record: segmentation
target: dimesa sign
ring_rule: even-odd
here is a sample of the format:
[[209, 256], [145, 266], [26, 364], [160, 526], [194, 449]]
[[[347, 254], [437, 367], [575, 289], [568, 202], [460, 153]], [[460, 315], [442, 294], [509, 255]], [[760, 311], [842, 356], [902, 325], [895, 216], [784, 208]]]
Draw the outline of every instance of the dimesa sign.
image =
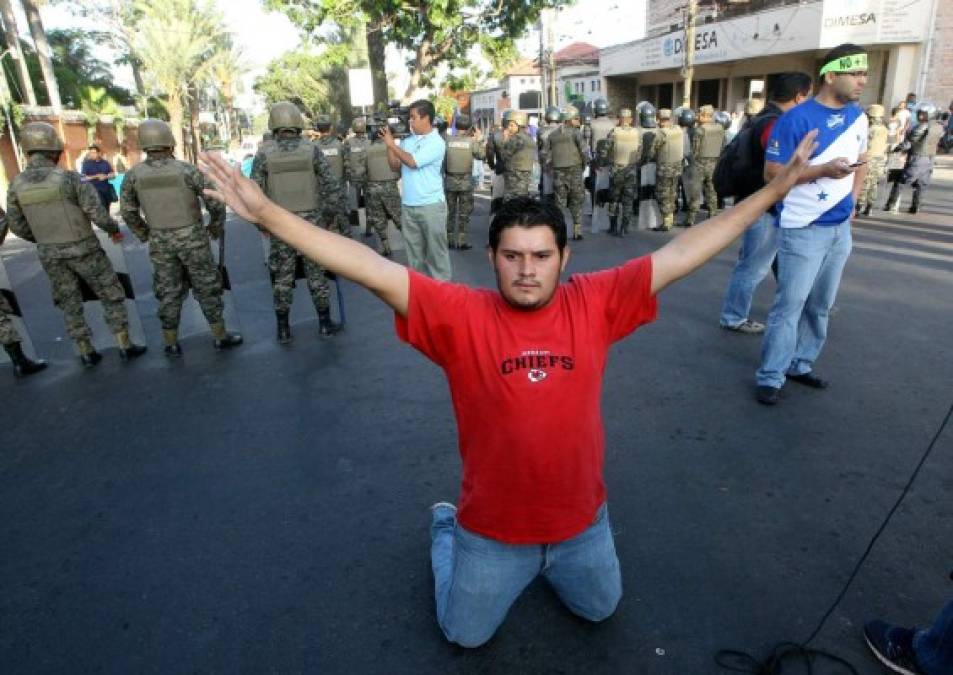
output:
[[[718, 47], [718, 36], [715, 30], [697, 32], [695, 36], [694, 44], [696, 52], [699, 52]], [[685, 49], [685, 41], [683, 36], [666, 37], [663, 46], [663, 52], [666, 57], [682, 54]]]

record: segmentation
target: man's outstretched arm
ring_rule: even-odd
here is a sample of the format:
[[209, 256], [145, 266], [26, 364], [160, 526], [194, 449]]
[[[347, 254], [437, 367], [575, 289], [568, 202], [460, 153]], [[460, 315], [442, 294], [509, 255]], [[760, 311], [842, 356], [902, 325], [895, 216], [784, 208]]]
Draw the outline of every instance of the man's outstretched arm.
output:
[[690, 274], [723, 250], [742, 234], [753, 222], [775, 203], [781, 200], [797, 182], [816, 146], [814, 139], [817, 134], [816, 130], [807, 134], [800, 143], [791, 159], [768, 185], [738, 204], [699, 225], [690, 228], [653, 253], [652, 293], [656, 294], [670, 284]]
[[256, 223], [326, 269], [368, 288], [403, 317], [408, 311], [409, 283], [407, 268], [381, 256], [365, 245], [315, 226], [271, 202], [255, 182], [242, 176], [239, 168], [230, 166], [222, 157], [214, 153], [201, 153], [200, 169], [217, 188], [204, 190], [208, 196], [226, 203], [241, 217], [251, 223]]

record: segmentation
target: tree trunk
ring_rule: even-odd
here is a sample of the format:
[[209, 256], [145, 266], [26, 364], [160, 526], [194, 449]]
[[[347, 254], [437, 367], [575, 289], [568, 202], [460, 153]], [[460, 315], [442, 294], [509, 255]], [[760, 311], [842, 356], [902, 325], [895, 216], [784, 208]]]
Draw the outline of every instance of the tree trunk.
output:
[[193, 161], [196, 161], [201, 148], [200, 119], [200, 110], [198, 92], [198, 87], [193, 84], [188, 88], [188, 102], [190, 118], [190, 142], [192, 150]]
[[18, 35], [18, 30], [15, 15], [10, 0], [0, 0], [0, 12], [3, 20], [6, 43], [11, 57], [14, 62], [17, 81], [19, 85], [21, 102], [33, 106], [37, 104], [36, 98], [32, 83], [22, 51]]
[[183, 107], [181, 97], [177, 94], [170, 94], [166, 104], [170, 119], [169, 123], [172, 129], [173, 136], [175, 140], [175, 154], [177, 158], [182, 159], [185, 155], [185, 149], [182, 129], [183, 125]]
[[61, 111], [62, 107], [58, 86], [54, 73], [51, 52], [39, 11], [35, 0], [20, 0], [27, 18], [32, 38], [33, 38], [43, 77], [47, 90], [51, 107], [56, 115]]
[[145, 87], [139, 62], [134, 56], [130, 55], [129, 63], [131, 68], [137, 93], [139, 95], [141, 104], [141, 114], [143, 118], [148, 118], [148, 96]]
[[385, 45], [380, 27], [373, 24], [368, 24], [366, 36], [368, 51], [368, 61], [372, 76], [375, 108], [380, 108], [381, 104], [386, 107], [389, 100], [387, 85], [387, 78], [385, 64]]

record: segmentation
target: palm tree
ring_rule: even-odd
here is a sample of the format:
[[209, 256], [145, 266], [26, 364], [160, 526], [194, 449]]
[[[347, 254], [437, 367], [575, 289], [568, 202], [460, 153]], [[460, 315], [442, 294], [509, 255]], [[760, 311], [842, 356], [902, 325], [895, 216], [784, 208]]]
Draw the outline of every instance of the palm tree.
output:
[[224, 111], [226, 131], [229, 141], [235, 141], [238, 135], [236, 132], [234, 100], [241, 87], [241, 77], [247, 71], [247, 67], [242, 50], [238, 47], [230, 44], [225, 44], [214, 57], [209, 70], [210, 77], [220, 97]]
[[207, 77], [210, 60], [224, 31], [222, 18], [211, 0], [137, 0], [136, 9], [140, 13], [130, 43], [135, 56], [142, 65], [144, 75], [160, 91], [166, 94], [166, 103], [179, 157], [184, 151], [183, 130], [184, 108], [190, 87]]
[[32, 38], [34, 42], [42, 73], [44, 82], [46, 86], [51, 107], [55, 113], [59, 113], [62, 107], [58, 85], [55, 78], [51, 51], [39, 11], [39, 2], [35, 0], [20, 0], [27, 18]]
[[[81, 89], [79, 94], [80, 102], [80, 107], [86, 118], [87, 132], [87, 144], [92, 145], [95, 141], [96, 129], [101, 117], [110, 116], [115, 120], [120, 114], [119, 106], [116, 101], [109, 96], [106, 89], [102, 87], [86, 86]], [[117, 125], [117, 136], [119, 133], [119, 125]]]
[[16, 68], [17, 83], [20, 89], [20, 97], [23, 103], [35, 106], [37, 102], [32, 83], [20, 43], [16, 18], [10, 0], [0, 0], [0, 14], [3, 20], [4, 28], [4, 34], [8, 50]]

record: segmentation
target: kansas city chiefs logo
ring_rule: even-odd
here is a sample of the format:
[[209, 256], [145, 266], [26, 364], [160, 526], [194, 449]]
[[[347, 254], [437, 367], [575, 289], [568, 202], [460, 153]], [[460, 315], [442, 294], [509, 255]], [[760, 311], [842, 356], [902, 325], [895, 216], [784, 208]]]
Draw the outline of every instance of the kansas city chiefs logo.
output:
[[547, 376], [547, 372], [543, 370], [539, 369], [530, 369], [527, 373], [529, 381], [533, 383], [537, 383], [543, 381]]

